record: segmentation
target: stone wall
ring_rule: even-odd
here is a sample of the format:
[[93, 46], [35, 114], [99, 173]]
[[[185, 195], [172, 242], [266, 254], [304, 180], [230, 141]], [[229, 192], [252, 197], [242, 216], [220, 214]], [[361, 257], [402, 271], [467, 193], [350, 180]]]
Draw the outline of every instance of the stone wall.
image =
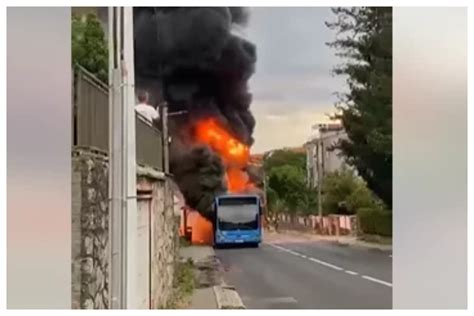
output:
[[103, 309], [109, 307], [108, 283], [109, 269], [109, 230], [108, 189], [108, 164], [107, 157], [101, 153], [82, 150], [74, 150], [72, 160], [72, 290], [72, 309]]
[[[109, 309], [109, 284], [110, 266], [108, 188], [108, 160], [105, 154], [85, 149], [77, 149], [73, 150], [72, 165], [73, 172], [72, 177], [72, 309]], [[138, 222], [142, 227], [137, 227], [137, 242], [146, 244], [137, 244], [137, 265], [140, 269], [138, 277], [141, 281], [137, 290], [140, 308], [159, 308], [167, 306], [172, 293], [175, 267], [178, 257], [178, 220], [174, 208], [174, 186], [170, 179], [163, 174], [152, 169], [138, 166], [137, 171], [137, 211], [140, 218]], [[150, 225], [147, 229], [142, 226]]]
[[174, 211], [174, 197], [173, 186], [170, 180], [165, 178], [163, 174], [148, 168], [138, 168], [138, 174], [137, 189], [139, 198], [149, 196], [148, 201], [150, 204], [151, 215], [150, 217], [152, 226], [150, 239], [151, 257], [151, 269], [150, 273], [151, 295], [150, 308], [162, 308], [168, 305], [170, 299], [173, 291], [173, 283], [175, 268], [175, 264], [178, 258], [178, 248], [179, 244], [178, 235], [178, 228], [179, 220]]

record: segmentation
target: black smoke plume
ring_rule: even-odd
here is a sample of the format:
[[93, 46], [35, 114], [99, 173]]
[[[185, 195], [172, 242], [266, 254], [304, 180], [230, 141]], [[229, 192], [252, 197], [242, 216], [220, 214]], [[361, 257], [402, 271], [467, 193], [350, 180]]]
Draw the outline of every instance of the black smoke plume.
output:
[[135, 55], [136, 88], [147, 90], [151, 96], [151, 101], [155, 106], [166, 99], [170, 112], [186, 111], [187, 115], [171, 116], [169, 129], [172, 139], [170, 152], [171, 170], [189, 206], [196, 209], [207, 218], [211, 217], [211, 205], [214, 195], [226, 192], [224, 177], [225, 171], [220, 158], [207, 147], [195, 145], [192, 140], [192, 128], [197, 119], [211, 116], [217, 119], [225, 126], [242, 142], [250, 146], [253, 142], [252, 134], [256, 122], [249, 109], [252, 99], [247, 82], [255, 70], [256, 50], [254, 45], [233, 32], [235, 28], [245, 26], [248, 20], [248, 13], [246, 9], [237, 7], [205, 8], [166, 8], [134, 8]]

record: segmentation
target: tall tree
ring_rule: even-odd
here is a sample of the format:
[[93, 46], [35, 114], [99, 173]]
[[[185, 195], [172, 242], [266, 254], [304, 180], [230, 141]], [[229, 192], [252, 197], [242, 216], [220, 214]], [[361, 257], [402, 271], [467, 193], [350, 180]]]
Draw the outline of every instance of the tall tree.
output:
[[336, 118], [340, 119], [348, 135], [348, 140], [342, 141], [338, 144], [349, 164], [353, 165], [372, 191], [383, 200], [390, 210], [392, 206], [392, 7], [358, 7], [356, 8], [337, 8], [331, 9], [336, 16], [336, 21], [325, 23], [329, 28], [337, 32], [336, 40], [327, 44], [336, 50], [336, 55], [343, 59], [344, 63], [334, 69], [334, 73], [347, 78], [348, 91], [338, 93], [339, 101], [335, 106], [339, 110]]
[[303, 171], [307, 170], [306, 169], [306, 155], [307, 154], [284, 149], [280, 149], [273, 152], [269, 156], [265, 158], [264, 163], [264, 168], [266, 173], [270, 172], [272, 168], [278, 167], [286, 165], [290, 165], [294, 166]]
[[80, 65], [96, 76], [103, 82], [107, 83], [108, 79], [108, 50], [107, 41], [103, 30], [99, 20], [95, 14], [88, 14], [81, 16], [72, 16], [72, 28], [71, 32], [72, 40], [72, 58], [73, 66]]
[[282, 166], [275, 167], [270, 171], [268, 185], [275, 193], [278, 198], [283, 200], [289, 211], [293, 213], [296, 213], [301, 199], [303, 195], [303, 190], [305, 187], [303, 171], [296, 166], [287, 164]]

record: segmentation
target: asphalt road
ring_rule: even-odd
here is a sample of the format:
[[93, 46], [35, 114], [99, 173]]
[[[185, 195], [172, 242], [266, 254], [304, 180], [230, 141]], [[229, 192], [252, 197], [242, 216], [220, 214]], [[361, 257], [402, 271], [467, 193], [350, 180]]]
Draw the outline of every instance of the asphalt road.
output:
[[216, 251], [217, 256], [221, 262], [224, 270], [224, 280], [238, 291], [247, 309], [392, 309], [392, 259], [390, 253], [374, 249], [357, 248], [321, 241], [307, 241], [293, 243], [262, 244], [259, 248], [221, 249]]

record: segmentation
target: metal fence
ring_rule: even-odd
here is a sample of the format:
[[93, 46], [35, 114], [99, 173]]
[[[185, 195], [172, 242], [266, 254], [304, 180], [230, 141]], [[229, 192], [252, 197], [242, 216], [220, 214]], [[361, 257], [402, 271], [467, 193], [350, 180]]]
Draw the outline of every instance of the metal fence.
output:
[[[108, 87], [83, 68], [78, 67], [74, 70], [73, 91], [73, 146], [91, 147], [108, 153], [109, 135], [109, 114]], [[163, 171], [163, 153], [161, 132], [152, 126], [138, 115], [136, 117], [136, 151], [137, 163], [150, 166]]]

